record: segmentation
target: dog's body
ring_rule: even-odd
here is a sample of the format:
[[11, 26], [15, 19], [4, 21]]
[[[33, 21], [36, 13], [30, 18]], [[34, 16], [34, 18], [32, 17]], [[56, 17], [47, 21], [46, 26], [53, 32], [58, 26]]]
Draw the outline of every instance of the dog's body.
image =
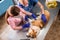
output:
[[44, 23], [41, 19], [39, 15], [37, 18], [37, 20], [31, 21], [30, 19], [31, 23], [31, 24], [27, 34], [28, 37], [36, 38], [39, 33], [41, 28], [45, 26], [44, 25], [46, 25], [49, 20], [50, 16], [50, 14], [46, 9], [45, 11], [45, 16], [47, 20], [48, 21], [44, 24]]

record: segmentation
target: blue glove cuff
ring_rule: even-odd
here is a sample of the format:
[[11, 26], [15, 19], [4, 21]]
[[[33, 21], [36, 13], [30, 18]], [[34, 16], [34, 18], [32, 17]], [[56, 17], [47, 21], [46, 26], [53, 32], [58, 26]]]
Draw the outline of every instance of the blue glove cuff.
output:
[[31, 16], [36, 20], [36, 16], [33, 12]]
[[45, 24], [47, 21], [47, 20], [44, 14], [42, 14], [41, 17], [42, 20]]
[[27, 14], [25, 17], [25, 21], [28, 21], [29, 16]]
[[22, 26], [24, 30], [24, 28], [29, 28], [30, 27], [30, 23], [27, 23]]
[[22, 8], [24, 8], [24, 6], [19, 3], [19, 6]]

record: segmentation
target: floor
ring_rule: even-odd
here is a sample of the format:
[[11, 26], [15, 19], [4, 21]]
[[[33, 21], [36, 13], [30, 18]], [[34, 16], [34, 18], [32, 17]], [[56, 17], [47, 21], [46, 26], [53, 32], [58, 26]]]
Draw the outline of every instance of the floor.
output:
[[45, 38], [45, 40], [60, 40], [60, 12], [59, 15], [56, 19], [52, 24]]
[[7, 25], [5, 21], [5, 19], [3, 15], [1, 18], [0, 16], [0, 34], [1, 34]]

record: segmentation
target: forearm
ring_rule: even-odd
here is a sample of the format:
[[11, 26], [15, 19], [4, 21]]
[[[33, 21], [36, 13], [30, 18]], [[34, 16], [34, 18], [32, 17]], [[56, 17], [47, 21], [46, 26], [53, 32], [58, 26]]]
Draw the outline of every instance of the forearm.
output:
[[15, 30], [21, 30], [23, 28], [20, 26], [15, 26], [17, 27], [11, 27]]
[[25, 13], [30, 16], [33, 14], [27, 11]]
[[38, 4], [41, 9], [41, 12], [44, 13], [44, 7], [39, 1]]
[[23, 10], [25, 9], [20, 8], [21, 12], [29, 16], [31, 16], [35, 19], [36, 19], [36, 15], [34, 13], [30, 13], [30, 12]]
[[22, 12], [29, 16], [31, 16], [35, 19], [36, 19], [36, 15], [33, 13], [27, 12], [29, 11], [22, 10]]
[[24, 9], [20, 7], [20, 11], [25, 14], [27, 15], [31, 15], [32, 13], [29, 12], [24, 10]]

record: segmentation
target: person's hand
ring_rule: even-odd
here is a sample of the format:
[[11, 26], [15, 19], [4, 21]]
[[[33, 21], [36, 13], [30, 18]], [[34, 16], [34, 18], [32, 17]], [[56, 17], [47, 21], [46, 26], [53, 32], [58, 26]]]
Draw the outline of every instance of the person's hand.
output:
[[30, 23], [25, 23], [27, 24], [22, 25], [23, 30], [25, 28], [29, 28], [30, 27]]
[[45, 23], [47, 22], [46, 16], [43, 14], [41, 16], [42, 21]]
[[27, 14], [25, 17], [25, 21], [28, 21], [29, 16]]
[[33, 12], [31, 16], [36, 20], [36, 16], [37, 17]]

